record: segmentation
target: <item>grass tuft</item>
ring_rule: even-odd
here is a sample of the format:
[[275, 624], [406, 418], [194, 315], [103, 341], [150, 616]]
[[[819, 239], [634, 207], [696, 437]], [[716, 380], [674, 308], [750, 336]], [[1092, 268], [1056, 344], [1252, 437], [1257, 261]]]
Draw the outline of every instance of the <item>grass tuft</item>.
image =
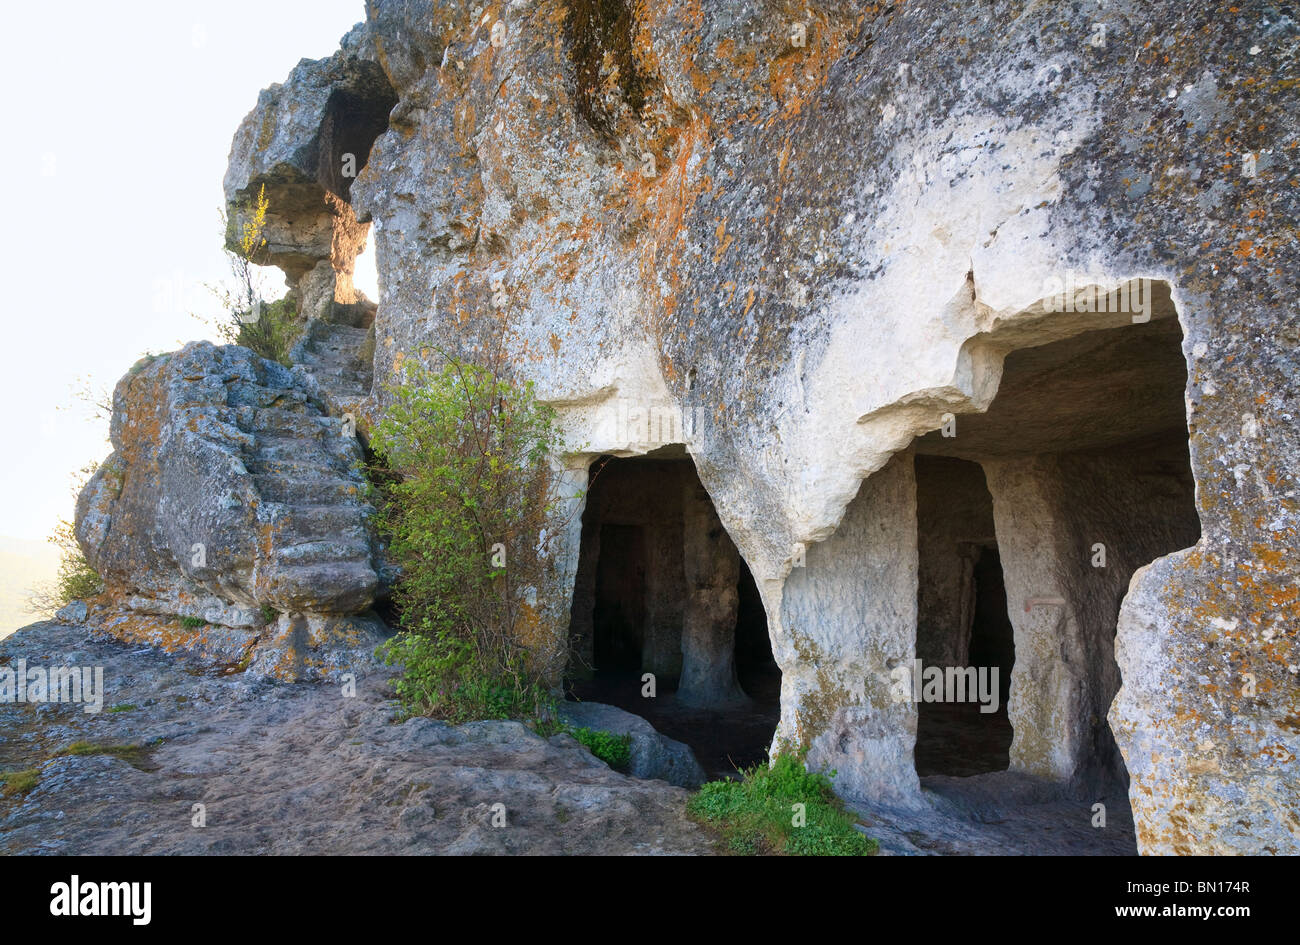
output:
[[149, 747], [131, 744], [99, 745], [84, 741], [76, 741], [55, 752], [52, 757], [105, 755], [118, 758], [141, 770], [151, 770], [149, 763]]
[[805, 770], [801, 753], [778, 755], [771, 766], [757, 765], [743, 772], [743, 781], [724, 780], [706, 783], [688, 803], [687, 811], [694, 819], [719, 831], [731, 852], [741, 855], [851, 856], [874, 855], [879, 843], [856, 830], [856, 820], [833, 793], [829, 777]]
[[34, 768], [20, 771], [0, 772], [0, 796], [8, 797], [23, 796], [29, 793], [37, 786], [40, 777], [38, 769]]

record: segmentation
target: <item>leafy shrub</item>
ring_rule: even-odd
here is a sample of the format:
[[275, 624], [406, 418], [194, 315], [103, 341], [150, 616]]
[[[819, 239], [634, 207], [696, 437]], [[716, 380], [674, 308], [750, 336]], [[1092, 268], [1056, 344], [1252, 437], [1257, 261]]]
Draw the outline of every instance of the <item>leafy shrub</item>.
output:
[[223, 334], [228, 342], [246, 347], [262, 357], [287, 366], [291, 365], [289, 352], [301, 333], [301, 326], [297, 318], [294, 302], [289, 297], [269, 302], [259, 302], [253, 311], [239, 313], [232, 324], [224, 327]]
[[59, 548], [61, 557], [57, 575], [53, 582], [39, 585], [29, 592], [29, 607], [35, 613], [50, 617], [58, 610], [72, 602], [98, 595], [103, 589], [102, 580], [85, 557], [76, 540], [73, 524], [66, 520], [61, 520], [48, 540]]
[[596, 756], [617, 771], [626, 772], [630, 764], [631, 734], [619, 735], [611, 732], [582, 727], [569, 729], [570, 733]]
[[554, 701], [545, 687], [520, 678], [489, 674], [476, 657], [474, 648], [451, 632], [434, 636], [402, 631], [380, 647], [380, 655], [387, 664], [401, 663], [404, 672], [394, 683], [394, 689], [407, 714], [436, 716], [454, 724], [485, 719], [532, 719], [550, 714]]
[[[743, 772], [741, 781], [724, 780], [706, 783], [688, 803], [688, 813], [699, 821], [719, 829], [732, 852], [745, 855], [769, 854], [835, 856], [871, 855], [877, 851], [878, 843], [855, 830], [856, 821], [834, 794], [828, 777], [805, 770], [803, 752], [778, 754], [771, 766], [757, 765]], [[796, 826], [797, 804], [803, 804], [803, 823]]]
[[550, 544], [559, 530], [549, 456], [558, 446], [553, 410], [536, 400], [531, 383], [519, 386], [496, 370], [445, 356], [443, 368], [435, 371], [408, 357], [402, 383], [389, 389], [393, 403], [372, 431], [371, 444], [376, 457], [380, 525], [389, 537], [389, 553], [401, 572], [394, 593], [401, 632], [381, 648], [383, 659], [406, 667], [395, 688], [407, 711], [459, 721], [481, 718], [535, 718], [550, 712], [549, 680], [557, 664], [563, 666], [565, 634], [544, 620], [533, 603], [548, 561]]

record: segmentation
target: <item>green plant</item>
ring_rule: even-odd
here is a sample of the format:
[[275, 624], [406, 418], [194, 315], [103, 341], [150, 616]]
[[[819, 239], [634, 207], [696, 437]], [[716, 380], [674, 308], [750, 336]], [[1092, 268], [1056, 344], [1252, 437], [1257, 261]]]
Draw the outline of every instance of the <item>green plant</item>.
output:
[[384, 660], [405, 666], [395, 688], [407, 711], [461, 721], [477, 718], [535, 718], [551, 714], [550, 680], [566, 658], [563, 630], [545, 619], [533, 602], [543, 580], [552, 541], [561, 529], [549, 457], [559, 445], [552, 410], [537, 400], [531, 384], [518, 384], [496, 369], [442, 354], [444, 365], [436, 371], [408, 356], [400, 384], [387, 388], [393, 402], [371, 434], [381, 526], [389, 538], [389, 552], [401, 575], [394, 592], [401, 632], [380, 649]]
[[226, 343], [242, 345], [260, 356], [289, 366], [289, 353], [302, 328], [293, 297], [269, 300], [265, 297], [267, 288], [260, 268], [269, 262], [269, 243], [265, 235], [269, 205], [263, 185], [255, 198], [242, 202], [232, 220], [221, 214], [228, 261], [235, 283], [208, 287], [218, 299], [227, 315], [214, 326], [218, 334]]
[[56, 578], [53, 582], [37, 585], [28, 592], [29, 607], [33, 612], [49, 617], [71, 602], [95, 596], [103, 590], [102, 580], [87, 560], [76, 540], [74, 526], [66, 520], [60, 520], [56, 528], [47, 540], [58, 547], [61, 556]]
[[129, 744], [99, 745], [84, 741], [77, 741], [58, 750], [50, 757], [104, 755], [121, 759], [135, 767], [149, 771], [148, 758], [151, 747]]
[[569, 729], [570, 733], [596, 756], [616, 771], [627, 772], [630, 763], [631, 734], [621, 735], [606, 731], [582, 727]]
[[264, 626], [274, 622], [278, 619], [279, 613], [275, 608], [268, 604], [261, 605], [260, 611]]
[[805, 770], [803, 751], [778, 754], [770, 766], [757, 765], [743, 772], [741, 781], [726, 780], [706, 783], [686, 805], [690, 816], [719, 830], [732, 852], [744, 855], [771, 854], [800, 855], [874, 855], [879, 843], [855, 829], [856, 820], [833, 793], [829, 777]]
[[244, 346], [260, 356], [287, 366], [291, 365], [290, 350], [301, 333], [301, 327], [292, 297], [261, 303], [248, 314], [243, 314], [226, 338], [232, 343]]
[[203, 618], [191, 616], [184, 616], [179, 619], [182, 626], [188, 629], [195, 629], [201, 627], [206, 626], [207, 622]]
[[38, 769], [28, 769], [23, 771], [0, 772], [0, 795], [7, 797], [19, 796], [29, 793], [37, 786], [40, 777]]
[[394, 690], [408, 715], [431, 715], [456, 724], [483, 719], [539, 719], [553, 714], [554, 699], [547, 688], [526, 678], [495, 673], [475, 658], [474, 649], [451, 634], [433, 637], [403, 631], [381, 646], [378, 654], [388, 665], [400, 664], [404, 672], [393, 682]]
[[109, 707], [107, 711], [111, 713], [120, 713], [134, 711], [138, 709], [137, 705], [129, 703], [121, 703]]

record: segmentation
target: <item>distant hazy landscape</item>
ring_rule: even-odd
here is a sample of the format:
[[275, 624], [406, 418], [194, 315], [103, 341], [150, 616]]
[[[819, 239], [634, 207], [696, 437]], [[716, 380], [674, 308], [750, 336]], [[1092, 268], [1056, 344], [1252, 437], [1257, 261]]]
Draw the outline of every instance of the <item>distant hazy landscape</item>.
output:
[[0, 639], [40, 618], [28, 611], [28, 593], [34, 585], [52, 580], [56, 574], [59, 560], [57, 549], [48, 542], [0, 536]]

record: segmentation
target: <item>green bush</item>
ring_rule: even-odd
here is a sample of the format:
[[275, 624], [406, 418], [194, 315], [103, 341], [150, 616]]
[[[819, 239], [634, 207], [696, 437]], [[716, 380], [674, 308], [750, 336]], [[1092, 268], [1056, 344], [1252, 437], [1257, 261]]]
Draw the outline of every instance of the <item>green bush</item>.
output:
[[[688, 813], [697, 820], [720, 830], [731, 852], [746, 855], [776, 854], [827, 856], [874, 855], [879, 844], [854, 829], [855, 820], [833, 793], [830, 780], [824, 775], [806, 771], [802, 753], [778, 754], [771, 766], [757, 765], [743, 772], [743, 781], [726, 780], [706, 783], [688, 803]], [[798, 804], [804, 805], [801, 825], [797, 820]]]
[[534, 719], [551, 714], [555, 700], [544, 686], [529, 683], [523, 673], [517, 677], [489, 673], [475, 655], [475, 649], [449, 632], [435, 637], [402, 631], [380, 647], [380, 655], [387, 664], [402, 664], [403, 673], [394, 683], [394, 689], [407, 714], [435, 716], [453, 724], [486, 719]]
[[202, 618], [191, 616], [185, 616], [180, 618], [181, 625], [188, 629], [196, 629], [207, 625], [207, 622]]
[[66, 520], [61, 520], [48, 540], [57, 546], [61, 556], [57, 575], [53, 582], [41, 584], [29, 591], [29, 606], [32, 612], [50, 617], [58, 610], [72, 602], [95, 596], [103, 590], [103, 583], [82, 552], [75, 538], [74, 526]]
[[269, 302], [256, 302], [253, 311], [241, 311], [222, 329], [225, 340], [248, 348], [260, 356], [287, 366], [291, 365], [290, 350], [302, 331], [293, 300], [288, 297]]
[[401, 571], [394, 592], [401, 632], [380, 649], [384, 660], [405, 666], [395, 688], [407, 711], [458, 721], [482, 718], [536, 718], [550, 713], [549, 681], [566, 658], [564, 629], [547, 622], [531, 602], [542, 583], [552, 540], [559, 531], [549, 457], [558, 447], [553, 410], [536, 400], [531, 384], [517, 385], [496, 370], [446, 356], [442, 369], [433, 370], [408, 357], [402, 383], [388, 390], [393, 402], [372, 432], [380, 523], [389, 540], [389, 554]]
[[619, 735], [611, 732], [583, 727], [569, 729], [570, 733], [596, 756], [615, 770], [626, 773], [630, 764], [631, 734]]

